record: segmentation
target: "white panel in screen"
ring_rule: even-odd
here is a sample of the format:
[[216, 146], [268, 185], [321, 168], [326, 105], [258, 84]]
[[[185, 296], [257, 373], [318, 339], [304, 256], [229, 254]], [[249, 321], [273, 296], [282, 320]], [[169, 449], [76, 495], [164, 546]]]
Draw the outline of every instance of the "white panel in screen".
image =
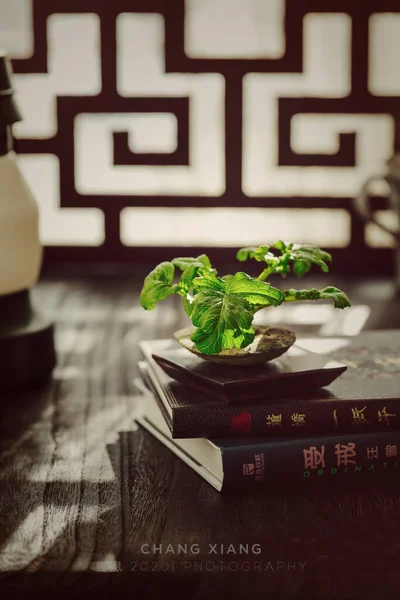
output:
[[121, 240], [124, 245], [131, 246], [197, 245], [212, 246], [229, 246], [233, 247], [272, 243], [280, 239], [289, 239], [297, 242], [310, 243], [325, 247], [345, 247], [350, 241], [350, 214], [345, 210], [301, 209], [227, 208], [153, 208], [127, 207], [121, 213]]
[[78, 96], [95, 95], [101, 92], [100, 38], [100, 18], [95, 14], [54, 14], [49, 17], [47, 23], [48, 53], [48, 69], [58, 95], [71, 95]]
[[[115, 166], [99, 164], [96, 182], [92, 181], [89, 174], [82, 170], [75, 183], [79, 192], [86, 194], [114, 193], [130, 195], [186, 195], [219, 196], [225, 192], [225, 154], [224, 109], [225, 81], [220, 73], [202, 74], [166, 73], [164, 52], [165, 32], [164, 18], [159, 14], [141, 14], [121, 13], [117, 21], [117, 88], [120, 96], [190, 97], [189, 144], [190, 166]], [[80, 156], [84, 154], [89, 143], [81, 129], [78, 121], [76, 132], [76, 149]]]
[[244, 78], [243, 180], [243, 191], [250, 196], [306, 196], [351, 197], [357, 194], [362, 183], [371, 173], [376, 171], [392, 153], [394, 144], [394, 121], [390, 115], [355, 114], [350, 116], [338, 114], [299, 115], [293, 118], [292, 147], [295, 151], [333, 153], [338, 150], [338, 136], [340, 132], [353, 131], [357, 132], [356, 167], [316, 167], [278, 166], [278, 97], [306, 97], [339, 98], [347, 96], [350, 90], [350, 66], [351, 18], [344, 14], [323, 14], [309, 13], [304, 20], [304, 74], [269, 74], [249, 73]]
[[104, 213], [98, 208], [60, 208], [60, 200], [59, 163], [56, 155], [41, 155], [21, 155], [18, 159], [23, 173], [38, 203], [40, 214], [40, 237], [43, 244], [54, 245], [100, 246], [104, 241], [105, 234], [104, 221]]
[[177, 120], [175, 115], [170, 113], [140, 113], [128, 115], [131, 123], [131, 130], [128, 135], [128, 144], [131, 151], [138, 153], [173, 153], [177, 148], [178, 125]]
[[[127, 193], [128, 188], [136, 190], [140, 184], [142, 190], [155, 188], [151, 170], [156, 167], [132, 167], [128, 165], [113, 166], [113, 132], [127, 132], [129, 147], [134, 152], [162, 152], [171, 153], [177, 148], [177, 123], [175, 115], [168, 113], [87, 113], [77, 116], [75, 122], [75, 141], [76, 145], [75, 160], [75, 174], [76, 188], [82, 193], [95, 193], [102, 194]], [[135, 176], [132, 178], [132, 169]]]
[[225, 59], [240, 58], [244, 59], [279, 58], [283, 56], [285, 51], [285, 37], [284, 22], [285, 4], [284, 0], [217, 0], [186, 0], [185, 25], [185, 53], [191, 58], [221, 58]]
[[[355, 167], [303, 167], [302, 176], [297, 178], [293, 184], [298, 190], [300, 182], [305, 194], [313, 195], [348, 196], [352, 197], [358, 194], [361, 186], [368, 177], [379, 169], [382, 164], [391, 156], [394, 144], [394, 121], [392, 115], [382, 114], [299, 114], [292, 117], [291, 130], [291, 146], [294, 151], [300, 153], [314, 153], [333, 154], [339, 150], [339, 133], [356, 133]], [[295, 167], [289, 167], [287, 172], [291, 172], [294, 180]]]
[[[157, 193], [161, 195], [179, 189], [184, 191], [193, 179], [193, 174], [186, 167], [113, 165], [113, 132], [124, 131], [128, 132], [129, 147], [136, 152], [173, 152], [177, 145], [177, 123], [174, 115], [166, 113], [148, 113], [148, 118], [142, 113], [85, 113], [77, 116], [75, 120], [75, 185], [78, 192], [84, 194], [153, 194]], [[184, 177], [179, 181], [179, 173], [184, 173]]]
[[85, 96], [90, 95], [97, 95], [101, 90], [101, 76], [99, 46], [100, 42], [100, 21], [96, 14], [55, 14], [50, 16], [47, 22], [48, 50], [48, 74], [14, 74], [14, 81], [16, 92], [16, 98], [24, 120], [14, 126], [14, 134], [16, 138], [39, 138], [44, 139], [54, 136], [57, 132], [56, 99], [57, 95]]
[[371, 93], [377, 96], [400, 96], [400, 90], [400, 13], [376, 13], [370, 17], [369, 24], [369, 63], [368, 86]]
[[34, 41], [32, 13], [33, 5], [32, 0], [0, 0], [0, 48], [6, 51], [11, 59], [23, 59], [30, 58], [33, 54], [33, 45]]

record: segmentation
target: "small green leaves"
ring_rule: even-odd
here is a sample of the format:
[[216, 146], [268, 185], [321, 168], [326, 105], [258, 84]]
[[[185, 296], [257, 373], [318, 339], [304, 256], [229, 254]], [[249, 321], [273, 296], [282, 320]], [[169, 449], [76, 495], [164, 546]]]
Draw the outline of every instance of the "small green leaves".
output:
[[268, 284], [254, 279], [242, 272], [238, 272], [223, 279], [212, 273], [208, 273], [194, 280], [195, 295], [192, 306], [191, 318], [193, 323], [198, 329], [192, 337], [192, 340], [200, 351], [206, 354], [217, 354], [224, 348], [243, 348], [252, 342], [254, 338], [254, 331], [251, 325], [253, 320], [255, 307], [272, 305], [276, 306], [283, 301], [283, 294], [277, 289]]
[[143, 308], [147, 310], [153, 310], [157, 302], [165, 299], [176, 292], [178, 286], [173, 283], [175, 269], [173, 263], [165, 261], [161, 263], [150, 272], [145, 279], [144, 282], [140, 297], [140, 301]]
[[285, 242], [281, 240], [274, 244], [274, 248], [280, 251], [281, 254], [277, 256], [271, 252], [268, 245], [264, 245], [257, 247], [249, 247], [240, 249], [237, 254], [237, 260], [244, 261], [253, 258], [259, 262], [264, 262], [268, 265], [257, 278], [263, 281], [270, 275], [274, 273], [279, 273], [284, 278], [292, 269], [297, 277], [301, 277], [311, 269], [312, 264], [318, 264], [324, 273], [329, 270], [327, 263], [331, 261], [331, 255], [315, 246], [304, 244], [304, 245]]
[[255, 257], [255, 255], [256, 247], [244, 247], [239, 250], [236, 255], [236, 259], [241, 262], [243, 262], [247, 260]]
[[267, 260], [269, 258], [275, 258], [273, 254], [269, 251], [269, 246], [267, 245], [263, 245], [261, 246], [260, 246], [255, 250], [254, 257], [258, 262], [262, 262]]
[[263, 245], [258, 247], [247, 247], [240, 249], [237, 253], [236, 257], [238, 261], [243, 262], [249, 259], [255, 258], [259, 262], [263, 262], [269, 253], [271, 257], [275, 256], [269, 252], [269, 245]]
[[274, 246], [281, 251], [283, 255], [289, 255], [289, 260], [293, 261], [293, 272], [299, 277], [308, 272], [311, 268], [312, 264], [317, 264], [323, 272], [328, 272], [329, 268], [327, 263], [331, 262], [332, 258], [330, 254], [313, 245], [290, 244], [280, 241]]

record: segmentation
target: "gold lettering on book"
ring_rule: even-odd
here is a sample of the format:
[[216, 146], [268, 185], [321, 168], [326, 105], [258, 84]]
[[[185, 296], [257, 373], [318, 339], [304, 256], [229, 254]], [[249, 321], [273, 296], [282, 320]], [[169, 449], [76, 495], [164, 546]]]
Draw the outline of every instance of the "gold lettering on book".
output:
[[386, 445], [385, 449], [385, 453], [386, 457], [390, 457], [397, 456], [397, 445]]
[[355, 443], [351, 442], [347, 444], [335, 444], [335, 453], [337, 457], [337, 464], [338, 466], [342, 465], [346, 466], [349, 464], [354, 464], [357, 462], [351, 458], [356, 455], [355, 448]]
[[326, 446], [322, 445], [319, 451], [316, 446], [312, 446], [308, 448], [303, 448], [304, 462], [304, 467], [307, 471], [307, 469], [316, 469], [320, 466], [325, 469], [325, 461], [324, 457], [325, 451], [325, 447]]
[[353, 425], [354, 424], [368, 423], [366, 416], [363, 411], [366, 411], [367, 407], [366, 406], [361, 409], [355, 408], [351, 408], [353, 420], [352, 418]]
[[386, 425], [388, 425], [390, 416], [391, 417], [396, 417], [397, 415], [393, 413], [388, 413], [386, 407], [382, 407], [384, 408], [382, 410], [378, 410], [378, 418], [379, 422], [384, 421], [386, 422]]
[[265, 454], [261, 453], [255, 455], [255, 479], [256, 481], [260, 481], [264, 479], [264, 455]]
[[374, 446], [376, 447], [367, 447], [367, 459], [377, 459], [378, 457], [378, 446]]
[[291, 415], [292, 426], [302, 426], [306, 425], [305, 416], [305, 414], [304, 414], [295, 413]]
[[272, 415], [267, 415], [266, 423], [268, 427], [281, 427], [282, 423], [282, 414], [270, 414]]

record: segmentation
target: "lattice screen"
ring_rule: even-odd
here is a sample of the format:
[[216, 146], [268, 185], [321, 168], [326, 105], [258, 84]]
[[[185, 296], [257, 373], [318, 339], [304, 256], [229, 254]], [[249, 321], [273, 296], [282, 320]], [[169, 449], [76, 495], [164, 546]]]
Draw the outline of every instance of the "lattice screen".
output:
[[[0, 47], [5, 47], [13, 59], [18, 102], [26, 120], [14, 128], [21, 164], [41, 206], [41, 238], [51, 248], [50, 257], [63, 259], [124, 260], [134, 256], [137, 249], [165, 246], [234, 247], [282, 238], [313, 242], [339, 251], [346, 263], [346, 256], [361, 256], [366, 244], [379, 249], [367, 256], [387, 255], [391, 240], [371, 228], [366, 231], [350, 212], [350, 201], [366, 177], [380, 171], [399, 139], [400, 81], [400, 5], [398, 0], [363, 1], [351, 0], [125, 0], [0, 0]], [[384, 208], [383, 201], [377, 201], [377, 208]]]

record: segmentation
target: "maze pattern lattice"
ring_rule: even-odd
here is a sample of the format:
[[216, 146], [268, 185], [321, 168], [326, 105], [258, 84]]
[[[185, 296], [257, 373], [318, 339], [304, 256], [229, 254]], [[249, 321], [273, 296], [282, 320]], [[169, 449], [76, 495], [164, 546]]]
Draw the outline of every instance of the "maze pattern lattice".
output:
[[[379, 171], [399, 143], [400, 49], [400, 8], [397, 0], [370, 2], [335, 0], [185, 0], [15, 0], [13, 11], [8, 0], [0, 0], [0, 42], [12, 55], [18, 100], [25, 119], [15, 129], [21, 164], [42, 208], [41, 236], [56, 258], [87, 257], [118, 260], [131, 257], [135, 246], [233, 246], [280, 237], [297, 237], [334, 248], [348, 246], [359, 255], [365, 250], [365, 230], [350, 211], [350, 201], [366, 177]], [[369, 245], [386, 246], [391, 242], [371, 230], [366, 234]], [[383, 200], [376, 199], [376, 209], [384, 208]]]

